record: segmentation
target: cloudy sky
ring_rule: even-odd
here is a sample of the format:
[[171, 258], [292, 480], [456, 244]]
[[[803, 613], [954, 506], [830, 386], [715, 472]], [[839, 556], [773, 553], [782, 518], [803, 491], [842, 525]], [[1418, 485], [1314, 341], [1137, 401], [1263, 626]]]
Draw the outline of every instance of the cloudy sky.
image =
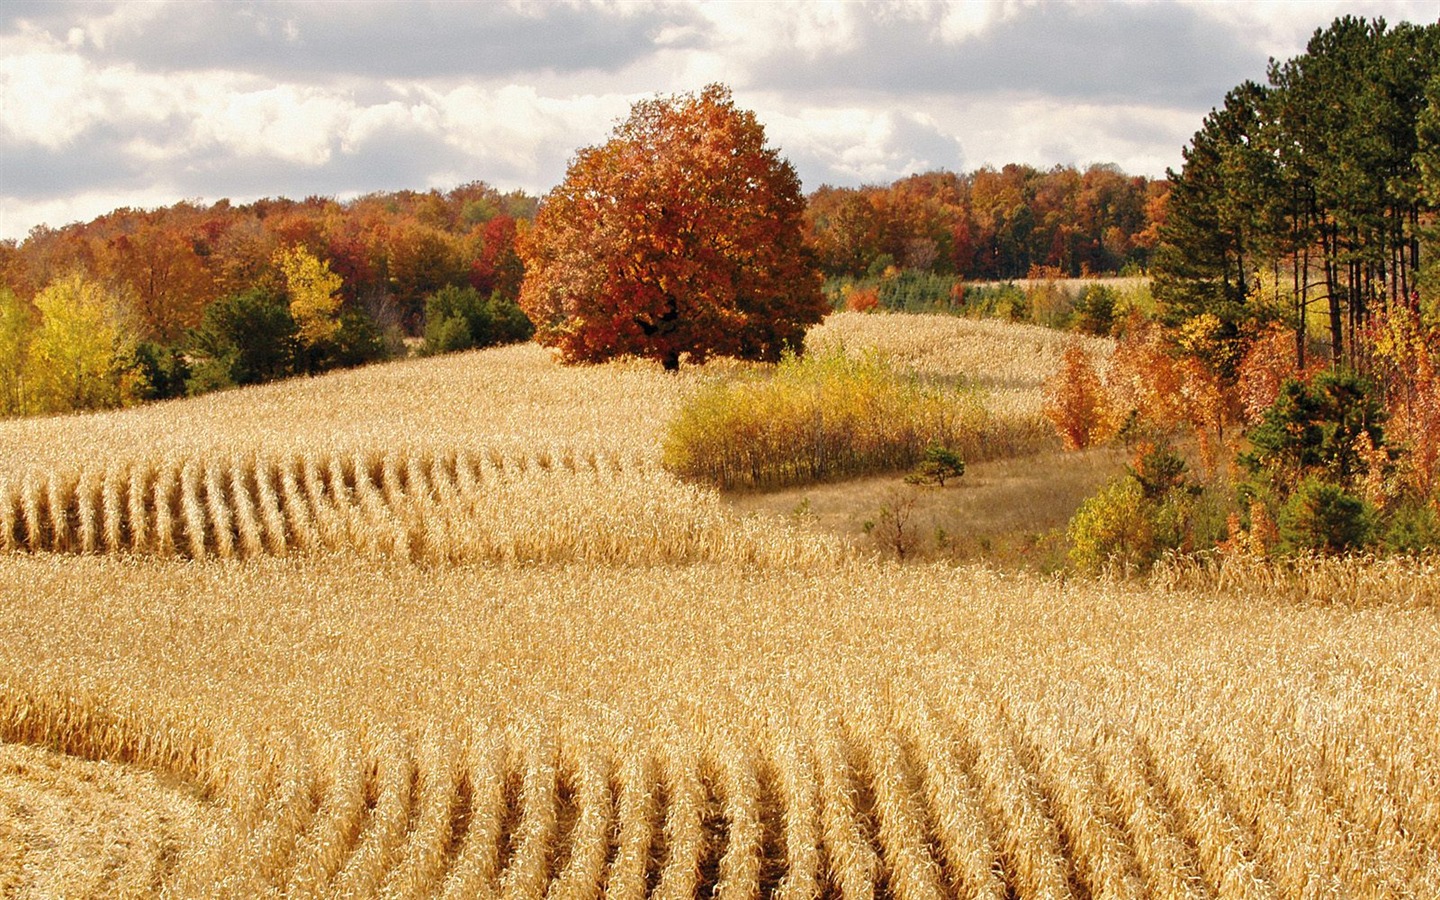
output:
[[1263, 81], [1267, 59], [1294, 56], [1314, 30], [1343, 13], [1435, 22], [1440, 4], [1429, 2], [1063, 2], [766, 3], [762, 2], [199, 2], [75, 2], [7, 0], [0, 9], [0, 238], [22, 238], [32, 226], [87, 219], [119, 206], [154, 207], [185, 199], [332, 196], [343, 199], [374, 190], [448, 188], [474, 179], [540, 194], [559, 182], [575, 148], [602, 141], [635, 99], [726, 82], [740, 105], [756, 110], [771, 140], [796, 166], [807, 188], [887, 181], [915, 171], [1022, 162], [1043, 166], [1113, 161], [1130, 173], [1162, 176], [1209, 109], [1246, 77]]

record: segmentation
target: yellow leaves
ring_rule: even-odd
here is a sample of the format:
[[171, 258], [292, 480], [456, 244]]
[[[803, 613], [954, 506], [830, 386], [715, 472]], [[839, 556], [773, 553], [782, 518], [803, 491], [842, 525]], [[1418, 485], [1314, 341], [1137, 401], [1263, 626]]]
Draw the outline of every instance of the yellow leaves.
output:
[[34, 298], [42, 321], [31, 342], [28, 369], [42, 409], [52, 412], [115, 406], [123, 400], [118, 374], [135, 343], [135, 330], [128, 302], [120, 295], [99, 282], [77, 273], [55, 280]]
[[295, 246], [277, 251], [273, 261], [283, 271], [290, 300], [290, 312], [297, 323], [300, 340], [310, 347], [329, 339], [339, 330], [338, 313], [341, 299], [339, 293], [342, 283], [341, 277], [330, 270], [329, 263], [318, 259], [302, 246]]

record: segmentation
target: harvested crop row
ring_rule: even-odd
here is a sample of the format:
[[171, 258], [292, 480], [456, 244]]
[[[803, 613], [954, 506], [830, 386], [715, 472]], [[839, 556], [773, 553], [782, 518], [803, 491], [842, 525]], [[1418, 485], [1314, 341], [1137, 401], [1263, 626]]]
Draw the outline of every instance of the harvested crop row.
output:
[[[1303, 795], [1265, 795], [1272, 812], [1254, 829], [1233, 815], [1231, 785], [1219, 782], [1208, 757], [1188, 741], [1147, 735], [1139, 762], [1082, 775], [1077, 768], [1116, 752], [1111, 739], [1045, 741], [1035, 752], [1015, 750], [1041, 735], [1025, 716], [1008, 727], [995, 717], [967, 736], [943, 724], [931, 698], [912, 726], [905, 721], [915, 702], [890, 710], [866, 704], [848, 725], [824, 716], [802, 742], [772, 754], [719, 732], [622, 747], [567, 740], [538, 727], [411, 740], [380, 732], [271, 756], [245, 799], [229, 805], [158, 794], [153, 775], [118, 770], [97, 780], [93, 763], [9, 745], [0, 748], [0, 827], [34, 853], [34, 830], [58, 823], [69, 807], [103, 805], [116, 827], [129, 828], [135, 876], [182, 895], [205, 894], [220, 886], [231, 893], [371, 897], [477, 896], [594, 898], [600, 895], [749, 898], [763, 896], [1013, 896], [1018, 897], [1287, 895], [1295, 886], [1281, 866], [1315, 862], [1268, 840], [1270, 816], [1283, 816], [1297, 828], [1316, 823]], [[1404, 874], [1394, 868], [1309, 870], [1352, 896], [1388, 898], [1436, 880], [1434, 859]], [[1330, 860], [1364, 850], [1374, 839], [1330, 817], [1313, 835]], [[63, 869], [66, 887], [88, 883], [79, 875], [109, 858], [104, 846], [87, 847], [69, 836]], [[0, 860], [0, 879], [37, 890], [24, 855]], [[767, 766], [784, 790], [762, 791], [755, 774]], [[167, 860], [168, 847], [184, 848], [184, 869]], [[213, 840], [227, 820], [230, 839]]]
[[159, 464], [110, 462], [88, 466], [73, 476], [30, 477], [18, 484], [0, 481], [0, 550], [173, 555], [195, 559], [284, 555], [292, 551], [359, 550], [373, 555], [429, 562], [593, 562], [635, 564], [705, 560], [792, 561], [818, 549], [780, 540], [764, 523], [728, 512], [713, 494], [680, 483], [652, 467], [597, 455], [551, 454], [516, 458], [462, 451], [439, 454], [401, 452], [281, 456], [170, 457]]

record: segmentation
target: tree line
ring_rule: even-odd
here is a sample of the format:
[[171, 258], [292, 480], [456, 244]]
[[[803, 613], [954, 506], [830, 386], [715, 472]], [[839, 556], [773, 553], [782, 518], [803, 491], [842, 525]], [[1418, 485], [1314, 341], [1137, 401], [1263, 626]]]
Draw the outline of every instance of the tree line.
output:
[[1068, 277], [1146, 270], [1164, 218], [1168, 181], [1127, 175], [1114, 165], [1094, 165], [1082, 170], [1066, 165], [1043, 170], [1028, 165], [1010, 164], [999, 169], [985, 167], [963, 175], [943, 170], [914, 175], [889, 184], [856, 188], [823, 187], [808, 196], [805, 218], [807, 240], [827, 276], [873, 276], [888, 268], [942, 274], [979, 282], [1023, 278], [1039, 267]]
[[[1127, 332], [1103, 371], [1075, 352], [1054, 384], [1049, 413], [1069, 447], [1120, 439], [1138, 448], [1128, 475], [1088, 501], [1070, 528], [1078, 566], [1148, 566], [1166, 552], [1210, 550], [1226, 555], [1428, 551], [1440, 546], [1440, 259], [1436, 259], [1440, 203], [1440, 24], [1421, 26], [1346, 16], [1315, 32], [1302, 55], [1269, 65], [1267, 84], [1245, 81], [1208, 115], [1185, 150], [1183, 170], [1169, 173], [1171, 187], [1151, 273], [1159, 321]], [[1194, 480], [1171, 442], [1179, 435], [1192, 437], [1203, 461], [1203, 478]]]
[[[37, 227], [22, 241], [0, 241], [0, 348], [4, 353], [0, 414], [51, 412], [118, 405], [354, 365], [406, 352], [408, 344], [439, 352], [528, 337], [531, 329], [515, 305], [526, 271], [517, 245], [535, 219], [540, 199], [476, 182], [448, 190], [382, 192], [343, 202], [328, 198], [266, 199], [247, 204], [182, 202], [158, 210], [125, 208], [63, 228]], [[1041, 169], [1011, 165], [969, 173], [931, 172], [861, 189], [822, 187], [802, 199], [800, 254], [830, 276], [900, 271], [980, 280], [1024, 276], [1038, 266], [1059, 274], [1104, 273], [1147, 264], [1164, 208], [1165, 183], [1126, 175], [1112, 166]], [[327, 297], [308, 297], [284, 267], [314, 267], [308, 285], [333, 277]], [[65, 344], [88, 362], [60, 361]], [[59, 382], [79, 378], [86, 390], [61, 389]]]
[[1422, 294], [1429, 295], [1433, 319], [1435, 269], [1422, 247], [1434, 237], [1434, 213], [1440, 197], [1440, 25], [1416, 26], [1346, 16], [1315, 32], [1301, 56], [1270, 64], [1267, 85], [1248, 80], [1230, 91], [1185, 148], [1183, 170], [1168, 172], [1172, 191], [1154, 262], [1155, 292], [1173, 326], [1208, 313], [1220, 321], [1225, 340], [1241, 345], [1229, 354], [1237, 359], [1249, 337], [1272, 321], [1292, 330], [1297, 367], [1303, 368], [1315, 342], [1331, 361], [1362, 362], [1367, 331], [1375, 314], [1399, 306], [1420, 307]]
[[[515, 248], [517, 235], [536, 212], [537, 198], [476, 182], [445, 191], [376, 193], [342, 203], [329, 198], [267, 199], [248, 204], [183, 202], [157, 210], [124, 209], [62, 228], [36, 227], [23, 242], [0, 243], [0, 414], [44, 413], [112, 406], [366, 363], [404, 352], [419, 339], [422, 349], [447, 350], [529, 335], [529, 327], [514, 305], [524, 272]], [[77, 380], [87, 385], [83, 390], [63, 386]]]

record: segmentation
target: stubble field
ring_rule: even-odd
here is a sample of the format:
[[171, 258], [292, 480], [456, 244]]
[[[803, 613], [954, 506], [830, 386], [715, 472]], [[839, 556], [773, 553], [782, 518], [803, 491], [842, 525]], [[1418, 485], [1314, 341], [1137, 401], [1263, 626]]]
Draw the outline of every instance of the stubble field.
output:
[[[1375, 603], [1295, 601], [1254, 578], [1220, 585], [1177, 570], [1151, 584], [1078, 581], [940, 563], [898, 564], [840, 537], [675, 480], [657, 464], [662, 424], [690, 388], [719, 369], [670, 376], [642, 364], [566, 370], [530, 345], [407, 363], [96, 416], [0, 423], [0, 809], [0, 894], [20, 896], [991, 897], [1440, 897], [1440, 576], [1420, 564], [1388, 574], [1325, 573], [1350, 602], [1383, 583]], [[900, 364], [984, 385], [995, 417], [1038, 416], [1040, 380], [1057, 364], [1063, 335], [957, 319], [836, 316], [815, 340], [881, 348]]]

